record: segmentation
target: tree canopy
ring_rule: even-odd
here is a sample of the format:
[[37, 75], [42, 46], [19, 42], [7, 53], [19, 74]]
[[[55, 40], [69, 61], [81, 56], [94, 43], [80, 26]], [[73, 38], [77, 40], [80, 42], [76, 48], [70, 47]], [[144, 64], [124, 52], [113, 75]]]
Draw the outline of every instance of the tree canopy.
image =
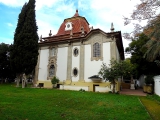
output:
[[118, 62], [114, 60], [111, 60], [109, 65], [106, 65], [104, 62], [101, 66], [101, 68], [98, 74], [105, 80], [108, 80], [113, 83], [113, 92], [115, 92], [115, 80], [119, 78], [121, 78], [123, 80], [124, 75], [126, 77], [130, 76], [130, 77], [136, 74], [135, 66], [132, 64], [131, 64], [129, 59], [124, 60], [126, 61], [120, 61]]
[[14, 75], [14, 71], [11, 71], [10, 60], [10, 45], [3, 43], [1, 43], [0, 46], [0, 78], [4, 78], [2, 79], [7, 78], [14, 78], [15, 76]]
[[147, 50], [147, 47], [143, 46], [150, 40], [144, 33], [140, 34], [139, 34], [138, 38], [133, 40], [132, 41], [129, 45], [130, 46], [126, 48], [125, 51], [126, 52], [132, 53], [130, 54], [132, 55], [130, 59], [132, 64], [134, 64], [136, 66], [137, 72], [137, 77], [138, 77], [143, 74], [149, 75], [147, 74], [157, 74], [159, 73], [159, 69], [156, 64], [155, 62], [149, 62], [143, 57]]
[[158, 17], [154, 19], [146, 26], [145, 30], [144, 30], [147, 35], [148, 35], [150, 39], [145, 45], [146, 48], [147, 46], [147, 50], [145, 54], [144, 55], [145, 58], [149, 61], [151, 61], [160, 60], [160, 46], [159, 48], [160, 44], [160, 16], [158, 16]]
[[19, 16], [17, 27], [15, 31], [13, 47], [12, 46], [11, 59], [12, 65], [17, 74], [21, 74], [23, 73], [28, 74], [32, 72], [35, 67], [37, 62], [38, 52], [38, 38], [36, 21], [35, 14], [35, 0], [29, 0], [29, 2], [24, 4], [24, 5]]
[[[139, 0], [142, 2], [136, 6], [136, 8], [131, 15], [130, 18], [126, 17], [124, 17], [124, 24], [126, 25], [130, 23], [132, 22], [130, 21], [139, 21], [137, 22], [139, 23], [135, 24], [135, 28], [133, 32], [134, 37], [138, 35], [139, 33], [144, 32], [149, 38], [149, 39], [146, 44], [145, 47], [147, 47], [147, 51], [145, 52], [144, 56], [147, 60], [152, 62], [153, 61], [159, 61], [160, 64], [160, 61], [160, 27], [160, 13], [159, 15], [160, 0]], [[140, 22], [144, 20], [148, 21], [147, 22], [147, 26], [141, 26], [141, 24]], [[128, 34], [124, 34], [125, 38], [130, 38]]]
[[29, 0], [29, 2], [24, 4], [24, 6], [23, 6], [20, 14], [19, 15], [17, 26], [14, 36], [14, 41], [13, 45], [11, 49], [11, 59], [12, 69], [14, 69], [18, 76], [19, 76], [25, 73], [25, 74], [29, 74], [32, 73], [37, 63], [38, 53], [38, 36], [37, 32], [38, 28], [36, 24], [35, 4], [35, 0]]
[[[132, 12], [130, 17], [124, 17], [124, 25], [127, 25], [131, 23], [132, 22], [134, 22], [134, 29], [132, 33], [133, 33], [133, 36], [137, 35], [137, 33], [139, 33], [143, 31], [143, 28], [146, 26], [142, 26], [141, 23], [141, 22], [145, 20], [146, 21], [148, 22], [146, 23], [150, 23], [151, 21], [159, 16], [159, 12], [158, 12], [160, 5], [160, 1], [158, 0], [139, 0], [142, 2], [140, 3], [135, 6], [135, 10], [132, 11], [134, 12]], [[128, 38], [129, 34], [128, 36], [127, 32], [124, 36], [127, 38]]]

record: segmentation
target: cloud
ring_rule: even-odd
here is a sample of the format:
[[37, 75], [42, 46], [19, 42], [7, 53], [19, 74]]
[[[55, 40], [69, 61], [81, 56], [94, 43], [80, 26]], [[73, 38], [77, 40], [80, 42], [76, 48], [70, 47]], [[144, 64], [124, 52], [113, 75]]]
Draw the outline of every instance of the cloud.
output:
[[[47, 37], [49, 33], [50, 30], [52, 30], [52, 34], [56, 34], [57, 33], [60, 26], [63, 22], [64, 19], [72, 17], [75, 13], [76, 9], [78, 9], [80, 17], [81, 16], [87, 17], [86, 18], [93, 28], [99, 28], [104, 31], [106, 32], [110, 32], [111, 23], [113, 22], [115, 29], [115, 31], [122, 31], [122, 33], [127, 32], [129, 32], [133, 30], [133, 25], [124, 26], [123, 16], [130, 16], [133, 10], [133, 7], [140, 1], [138, 0], [110, 0], [111, 1], [103, 0], [54, 0], [36, 0], [36, 17], [38, 28], [38, 32], [39, 36], [42, 35], [42, 37]], [[4, 4], [11, 7], [21, 7], [25, 4], [24, 3], [30, 1], [28, 0], [0, 0], [0, 3]], [[124, 40], [123, 41], [124, 47], [127, 47], [130, 41]], [[8, 21], [7, 25], [10, 27], [15, 26], [11, 21]]]
[[[6, 6], [17, 7], [21, 7], [25, 4], [24, 3], [29, 2], [29, 0], [0, 0], [0, 3], [7, 5]], [[62, 1], [60, 0], [36, 0], [36, 10], [38, 10], [44, 7], [50, 7], [54, 5], [57, 1]]]
[[18, 7], [23, 6], [25, 2], [28, 2], [28, 0], [0, 0], [0, 3], [4, 4], [8, 6], [14, 7]]
[[50, 23], [39, 20], [37, 21], [38, 29], [38, 35], [41, 36], [42, 34], [42, 37], [48, 37], [48, 35], [51, 29], [52, 32], [52, 36], [53, 35], [57, 33], [57, 28], [56, 30], [53, 26], [52, 27]]
[[10, 27], [13, 27], [13, 24], [9, 23], [6, 24]]
[[63, 0], [37, 0], [36, 3], [36, 10], [42, 9], [44, 7], [49, 7], [50, 8], [54, 5], [59, 1], [59, 2]]

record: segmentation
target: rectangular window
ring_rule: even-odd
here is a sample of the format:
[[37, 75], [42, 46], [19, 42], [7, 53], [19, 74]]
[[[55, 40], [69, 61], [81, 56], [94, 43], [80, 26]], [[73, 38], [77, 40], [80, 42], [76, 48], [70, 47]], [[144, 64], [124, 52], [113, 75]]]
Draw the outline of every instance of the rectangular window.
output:
[[101, 52], [100, 48], [101, 50], [101, 45], [99, 43], [95, 43], [93, 46], [93, 57], [100, 57], [102, 55], [100, 54]]

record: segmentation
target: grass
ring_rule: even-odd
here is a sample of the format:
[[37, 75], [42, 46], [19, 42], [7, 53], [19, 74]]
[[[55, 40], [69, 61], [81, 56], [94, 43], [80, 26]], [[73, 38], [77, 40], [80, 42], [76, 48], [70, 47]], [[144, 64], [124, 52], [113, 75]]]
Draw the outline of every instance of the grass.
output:
[[100, 119], [109, 120], [151, 120], [151, 118], [139, 100], [139, 96], [132, 96], [113, 94], [99, 93], [89, 92], [71, 91], [51, 89], [41, 89], [27, 88], [21, 89], [23, 88], [17, 88], [12, 85], [4, 85], [0, 84], [0, 119], [3, 120], [52, 120], [56, 119], [61, 120], [91, 120], [89, 119], [98, 120], [102, 120]]
[[140, 99], [149, 113], [152, 118], [152, 119], [156, 120], [160, 120], [160, 97], [156, 95], [149, 95], [146, 97], [140, 97]]

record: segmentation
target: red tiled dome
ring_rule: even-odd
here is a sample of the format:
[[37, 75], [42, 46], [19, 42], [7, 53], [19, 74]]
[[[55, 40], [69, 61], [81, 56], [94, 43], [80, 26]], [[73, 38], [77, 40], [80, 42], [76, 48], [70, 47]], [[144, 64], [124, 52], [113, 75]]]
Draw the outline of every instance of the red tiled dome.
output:
[[78, 11], [77, 9], [76, 12], [74, 16], [70, 18], [65, 19], [64, 21], [61, 25], [59, 29], [57, 34], [55, 35], [57, 36], [61, 35], [70, 34], [70, 30], [66, 31], [65, 28], [66, 26], [64, 25], [68, 22], [71, 22], [72, 24], [72, 28], [73, 26], [72, 31], [73, 35], [75, 33], [81, 32], [81, 28], [83, 27], [84, 28], [84, 32], [87, 33], [90, 31], [89, 24], [87, 20], [83, 17], [79, 16]]

